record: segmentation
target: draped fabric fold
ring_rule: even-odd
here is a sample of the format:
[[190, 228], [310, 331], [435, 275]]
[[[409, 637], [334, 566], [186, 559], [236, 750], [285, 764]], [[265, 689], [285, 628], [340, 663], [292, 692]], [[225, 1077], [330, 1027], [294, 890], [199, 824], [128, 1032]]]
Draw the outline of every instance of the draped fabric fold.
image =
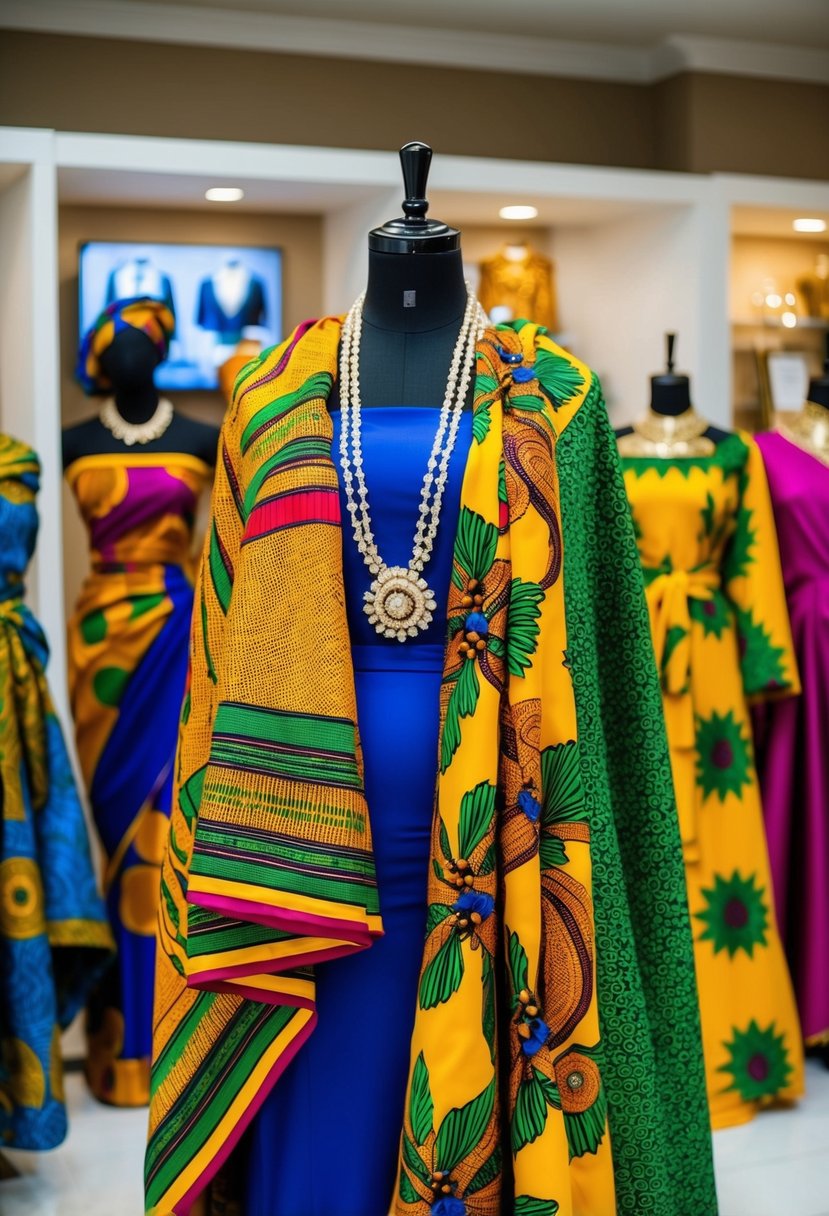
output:
[[190, 549], [196, 501], [211, 471], [201, 460], [183, 453], [123, 453], [82, 456], [68, 467], [67, 477], [91, 536], [91, 566], [69, 624], [70, 694], [79, 757], [96, 828], [105, 856], [104, 886], [107, 907], [119, 956], [89, 1002], [87, 1081], [98, 1099], [116, 1105], [145, 1105], [149, 1098], [154, 940], [160, 864], [167, 837], [178, 719], [187, 667], [189, 625], [193, 601]]
[[807, 1043], [829, 1044], [829, 841], [829, 751], [826, 738], [829, 719], [829, 546], [825, 524], [829, 502], [829, 467], [815, 455], [795, 445], [781, 433], [773, 432], [757, 437], [769, 483], [794, 646], [803, 689], [800, 699], [773, 699], [755, 707], [754, 732], [773, 879], [775, 904], [795, 987], [803, 1032]]
[[[584, 620], [595, 607], [599, 545], [579, 534], [575, 467], [606, 460], [612, 441], [596, 379], [530, 324], [488, 330], [478, 344], [472, 441], [464, 478], [449, 600], [427, 924], [394, 1211], [402, 1216], [493, 1216], [505, 1209], [568, 1216], [682, 1216], [715, 1211], [679, 846], [673, 810], [649, 830], [666, 854], [652, 883], [665, 908], [658, 944], [687, 961], [688, 992], [659, 993], [650, 948], [643, 948], [641, 974], [618, 847], [612, 840], [610, 784], [622, 777], [631, 800], [666, 808], [672, 801], [664, 738], [609, 769], [602, 713], [578, 687], [596, 654], [599, 629], [583, 638], [568, 601], [567, 529], [577, 553], [571, 581]], [[190, 686], [182, 714], [173, 819], [163, 870], [156, 989], [154, 1061], [146, 1181], [148, 1211], [184, 1216], [240, 1138], [270, 1088], [314, 1027], [314, 966], [369, 945], [382, 929], [362, 766], [344, 599], [338, 489], [326, 400], [336, 374], [340, 321], [308, 323], [242, 372], [227, 419], [193, 621]], [[616, 463], [608, 466], [613, 505], [602, 548], [617, 570], [623, 632], [643, 674], [648, 727], [661, 712], [638, 563]], [[630, 1000], [611, 992], [606, 1020], [601, 1009], [602, 937], [620, 939]], [[605, 924], [593, 916], [591, 843], [594, 828], [608, 844]], [[667, 1036], [684, 1073], [682, 1101], [653, 1093]], [[644, 1102], [616, 1066], [614, 1091], [605, 1083], [605, 1037], [634, 1059]], [[570, 508], [562, 511], [555, 452], [582, 414], [585, 422], [570, 449]], [[606, 662], [590, 677], [602, 684], [625, 678], [623, 665]], [[680, 1032], [664, 1023], [676, 997], [688, 1017]], [[681, 1165], [670, 1149], [678, 1130], [687, 1149]]]

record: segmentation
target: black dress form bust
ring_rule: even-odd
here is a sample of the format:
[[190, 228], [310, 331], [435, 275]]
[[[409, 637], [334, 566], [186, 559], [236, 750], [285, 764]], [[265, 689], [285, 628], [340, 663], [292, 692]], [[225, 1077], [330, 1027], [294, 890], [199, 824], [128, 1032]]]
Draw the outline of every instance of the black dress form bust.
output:
[[[421, 406], [442, 406], [452, 355], [460, 330], [467, 301], [460, 249], [450, 252], [422, 253], [409, 256], [370, 251], [368, 281], [364, 306], [360, 366], [361, 400], [366, 407], [388, 405]], [[403, 301], [412, 298], [416, 301], [412, 307]]]
[[[182, 452], [198, 457], [211, 467], [215, 464], [219, 428], [186, 417], [174, 411], [172, 422], [161, 437], [130, 449], [109, 431], [97, 416], [62, 430], [62, 452], [64, 469], [83, 456], [133, 451], [138, 452]], [[119, 412], [125, 421], [136, 425], [151, 419], [158, 405], [159, 395], [154, 382], [155, 370], [161, 360], [154, 344], [148, 336], [136, 328], [126, 327], [119, 332], [100, 358], [101, 368], [113, 387], [112, 394]]]
[[[426, 144], [407, 144], [400, 152], [406, 196], [403, 206], [404, 216], [372, 231], [369, 236], [369, 263], [360, 352], [360, 393], [363, 406], [442, 406], [453, 352], [460, 331], [468, 295], [464, 279], [459, 232], [436, 220], [427, 220], [425, 190], [432, 150]], [[337, 409], [339, 398], [336, 384], [329, 403]], [[470, 382], [467, 404], [471, 404], [474, 385]]]
[[[650, 377], [650, 409], [653, 413], [668, 417], [677, 417], [692, 408], [690, 385], [690, 379], [687, 375], [674, 372], [674, 351], [676, 339], [676, 333], [667, 333], [666, 338], [667, 352], [666, 371]], [[711, 425], [703, 432], [704, 436], [716, 444], [728, 437], [729, 433]], [[618, 428], [616, 432], [617, 438], [632, 433], [633, 426]]]

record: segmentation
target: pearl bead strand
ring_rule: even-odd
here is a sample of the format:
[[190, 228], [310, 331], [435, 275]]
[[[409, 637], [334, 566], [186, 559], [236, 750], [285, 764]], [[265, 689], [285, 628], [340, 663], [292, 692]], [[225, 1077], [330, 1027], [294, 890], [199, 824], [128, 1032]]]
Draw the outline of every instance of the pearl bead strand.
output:
[[421, 573], [431, 557], [437, 532], [450, 461], [474, 368], [476, 343], [487, 325], [486, 315], [471, 291], [451, 360], [444, 402], [422, 486], [412, 556], [407, 567], [388, 567], [378, 552], [372, 528], [362, 457], [359, 365], [364, 295], [359, 296], [346, 317], [342, 332], [340, 362], [341, 428], [340, 457], [347, 506], [356, 545], [374, 578], [363, 609], [379, 634], [402, 642], [428, 627], [436, 607], [435, 597]]

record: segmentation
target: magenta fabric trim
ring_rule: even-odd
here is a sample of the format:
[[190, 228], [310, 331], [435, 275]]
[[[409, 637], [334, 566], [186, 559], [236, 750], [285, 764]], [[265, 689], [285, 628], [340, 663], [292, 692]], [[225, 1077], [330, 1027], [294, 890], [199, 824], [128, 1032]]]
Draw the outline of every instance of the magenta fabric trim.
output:
[[189, 889], [187, 895], [187, 902], [216, 912], [234, 919], [243, 919], [303, 936], [330, 936], [359, 945], [368, 946], [374, 938], [382, 936], [382, 932], [371, 931], [362, 923], [300, 913], [285, 909], [269, 909], [251, 901], [232, 897], [215, 895]]
[[[242, 964], [202, 972], [187, 979], [188, 986], [199, 989], [211, 988], [214, 981], [265, 973], [278, 974], [296, 967], [332, 960], [350, 955], [369, 948], [372, 939], [356, 944], [346, 943], [336, 946], [285, 956], [270, 963], [265, 962]], [[268, 1003], [289, 1004], [294, 1003], [286, 998], [278, 1000], [269, 1000]], [[235, 995], [244, 995], [231, 985], [228, 990], [233, 991]]]

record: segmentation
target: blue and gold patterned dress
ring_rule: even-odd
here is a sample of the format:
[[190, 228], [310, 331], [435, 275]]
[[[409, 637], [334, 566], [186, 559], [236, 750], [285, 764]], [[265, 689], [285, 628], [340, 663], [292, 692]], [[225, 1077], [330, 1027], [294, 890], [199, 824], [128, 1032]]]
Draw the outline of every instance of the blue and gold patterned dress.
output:
[[34, 451], [5, 435], [0, 435], [0, 792], [3, 796], [0, 828], [0, 1146], [42, 1151], [58, 1145], [67, 1133], [59, 1035], [83, 1005], [90, 988], [112, 952], [112, 939], [95, 881], [85, 823], [60, 728], [43, 672], [49, 651], [42, 630], [23, 601], [23, 575], [34, 549], [38, 524], [35, 500], [39, 482], [39, 463]]

